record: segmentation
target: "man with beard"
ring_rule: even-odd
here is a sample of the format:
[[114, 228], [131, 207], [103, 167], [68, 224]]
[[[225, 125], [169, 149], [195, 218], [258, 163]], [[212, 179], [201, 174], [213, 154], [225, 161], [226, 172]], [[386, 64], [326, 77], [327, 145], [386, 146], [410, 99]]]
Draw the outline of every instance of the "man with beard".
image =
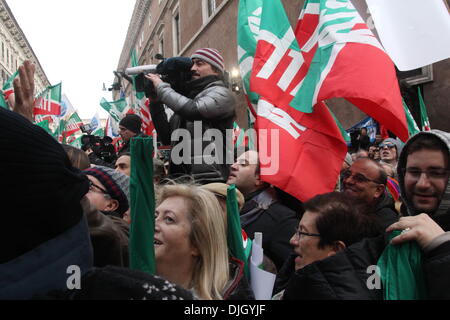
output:
[[[152, 81], [157, 93], [157, 101], [152, 102], [150, 109], [156, 129], [164, 144], [172, 145], [172, 152], [169, 173], [172, 178], [185, 175], [190, 175], [199, 183], [226, 182], [229, 172], [229, 167], [226, 163], [227, 148], [225, 138], [227, 129], [232, 129], [235, 116], [235, 110], [236, 102], [234, 97], [223, 81], [224, 65], [224, 59], [216, 49], [204, 48], [195, 51], [191, 58], [193, 62], [192, 70], [192, 79], [187, 85], [188, 89], [185, 95], [178, 93], [167, 83], [163, 82], [159, 76], [154, 74], [145, 75], [148, 79]], [[219, 130], [222, 141], [203, 139], [204, 134], [210, 129]], [[161, 103], [166, 104], [168, 108], [174, 111], [174, 115], [168, 120]], [[171, 140], [173, 132], [175, 136], [176, 141]], [[205, 149], [210, 151], [208, 155]]]

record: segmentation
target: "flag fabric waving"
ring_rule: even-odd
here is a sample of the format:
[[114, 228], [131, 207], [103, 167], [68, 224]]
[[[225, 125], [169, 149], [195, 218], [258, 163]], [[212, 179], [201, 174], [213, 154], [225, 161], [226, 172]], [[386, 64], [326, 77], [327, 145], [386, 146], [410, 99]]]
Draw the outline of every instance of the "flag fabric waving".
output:
[[[238, 33], [237, 37], [238, 47], [238, 55], [239, 67], [243, 85], [244, 92], [248, 108], [247, 109], [247, 122], [249, 129], [253, 129], [257, 114], [256, 110], [259, 96], [256, 92], [251, 91], [250, 86], [250, 79], [259, 32], [259, 28], [262, 10], [263, 0], [242, 0], [239, 2], [238, 23], [237, 27]], [[255, 141], [252, 140], [255, 138], [251, 135], [247, 135], [247, 143], [250, 148], [256, 148]]]
[[227, 190], [226, 206], [227, 208], [227, 241], [229, 253], [232, 257], [240, 261], [244, 264], [245, 274], [248, 280], [250, 278], [250, 272], [248, 263], [248, 259], [246, 257], [243, 244], [242, 231], [240, 220], [239, 209], [236, 194], [236, 185], [231, 185]]
[[294, 81], [293, 91], [296, 95], [290, 105], [304, 112], [310, 112], [317, 101], [321, 101], [334, 97], [343, 97], [394, 133], [403, 141], [408, 140], [408, 132], [403, 105], [393, 62], [385, 52], [378, 41], [361, 18], [349, 0], [334, 1], [330, 0], [310, 0], [305, 3], [295, 32], [305, 60], [299, 74], [306, 73], [299, 83]]
[[34, 113], [36, 115], [47, 115], [47, 114], [59, 116], [61, 113], [61, 103], [62, 95], [61, 93], [62, 85], [60, 82], [58, 85], [52, 86], [47, 87], [37, 98], [35, 102]]
[[403, 99], [403, 103], [407, 121], [408, 127], [409, 136], [411, 137], [412, 136], [419, 132], [420, 132], [420, 130], [417, 125], [411, 113], [410, 112], [409, 108], [406, 104], [404, 100]]
[[[290, 103], [294, 97], [289, 89], [289, 84], [293, 79], [291, 70], [298, 70], [301, 66], [301, 62], [292, 58], [301, 56], [295, 36], [280, 0], [264, 0], [261, 15], [257, 46], [251, 76], [251, 90], [261, 95], [257, 108], [257, 118], [255, 126], [258, 133], [258, 146], [261, 165], [261, 178], [265, 181], [276, 186], [304, 202], [317, 194], [330, 192], [334, 189], [347, 149], [346, 144], [338, 127], [333, 117], [324, 103], [317, 103], [313, 113], [304, 113], [290, 106]], [[280, 56], [287, 58], [278, 69]]]
[[430, 123], [428, 118], [427, 113], [426, 107], [421, 93], [420, 87], [418, 87], [418, 95], [420, 107], [421, 115], [421, 121], [422, 131], [431, 131]]
[[126, 99], [123, 98], [112, 102], [108, 102], [106, 99], [102, 98], [100, 104], [103, 109], [108, 112], [114, 121], [118, 124], [126, 111], [127, 105]]
[[130, 189], [130, 196], [131, 220], [129, 250], [130, 262], [130, 268], [153, 274], [155, 273], [156, 269], [154, 246], [155, 208], [155, 200], [153, 180], [153, 163], [152, 159], [153, 145], [153, 141], [151, 137], [139, 137], [131, 139], [131, 166]]
[[[133, 109], [142, 119], [142, 129], [144, 134], [153, 136], [156, 132], [152, 119], [150, 111], [150, 101], [146, 97], [144, 92], [138, 92], [136, 89], [136, 76], [133, 76], [133, 90], [135, 95], [136, 103]], [[139, 64], [137, 57], [136, 51], [137, 50], [133, 49], [131, 57], [131, 67], [137, 67]]]
[[19, 72], [17, 70], [7, 81], [4, 85], [2, 89], [2, 94], [0, 97], [0, 107], [2, 107], [6, 109], [9, 109], [8, 100], [9, 98], [14, 92], [13, 82], [14, 80], [17, 76]]
[[75, 134], [79, 131], [81, 131], [80, 126], [84, 124], [83, 123], [81, 119], [77, 113], [76, 112], [72, 114], [72, 115], [67, 122], [65, 126], [65, 128], [63, 132], [63, 135], [67, 138]]

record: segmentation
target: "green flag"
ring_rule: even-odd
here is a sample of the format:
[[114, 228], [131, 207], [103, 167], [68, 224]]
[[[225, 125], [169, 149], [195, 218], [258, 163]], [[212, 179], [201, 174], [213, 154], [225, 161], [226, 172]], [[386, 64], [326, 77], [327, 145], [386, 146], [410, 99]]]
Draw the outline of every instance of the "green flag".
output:
[[36, 125], [42, 128], [48, 133], [51, 135], [53, 134], [51, 130], [50, 129], [49, 124], [49, 120], [46, 120], [36, 123]]
[[411, 113], [410, 112], [409, 108], [406, 104], [404, 100], [403, 101], [403, 105], [405, 110], [406, 118], [408, 126], [409, 135], [410, 137], [414, 135], [419, 132], [420, 132], [420, 130], [417, 125]]
[[9, 105], [8, 105], [7, 101], [10, 95], [14, 93], [14, 89], [13, 84], [14, 79], [16, 78], [19, 73], [18, 69], [7, 81], [4, 85], [2, 89], [2, 94], [0, 94], [0, 107], [2, 107], [6, 109], [9, 109]]
[[155, 201], [153, 179], [153, 161], [152, 157], [153, 151], [153, 139], [150, 137], [139, 137], [131, 139], [131, 175], [130, 180], [131, 222], [129, 248], [130, 262], [130, 268], [151, 274], [155, 273], [156, 269], [154, 247], [155, 206]]
[[243, 245], [242, 232], [239, 210], [236, 194], [236, 185], [231, 185], [227, 191], [227, 239], [229, 254], [233, 257], [243, 262], [245, 266], [245, 274], [248, 280], [250, 276], [248, 261], [246, 257]]
[[119, 123], [127, 106], [127, 102], [126, 102], [125, 98], [120, 99], [112, 102], [108, 102], [106, 99], [102, 98], [100, 104], [103, 109], [107, 111], [116, 122]]
[[[419, 300], [426, 299], [426, 290], [422, 266], [422, 252], [416, 241], [411, 241], [398, 245], [389, 244], [383, 252], [377, 263], [379, 270], [383, 287], [384, 300]], [[402, 231], [395, 231], [388, 235], [388, 241], [390, 241], [396, 236], [400, 235]]]
[[[144, 118], [146, 118], [142, 116], [142, 111], [145, 107], [145, 105], [146, 97], [144, 92], [138, 92], [136, 89], [136, 77], [138, 76], [132, 76], [133, 82], [133, 90], [135, 98], [135, 102], [132, 107], [131, 105], [133, 111], [137, 114]], [[135, 67], [139, 66], [139, 61], [138, 61], [136, 49], [133, 49], [131, 56], [131, 67]]]
[[418, 87], [418, 95], [421, 113], [421, 121], [422, 131], [430, 131], [431, 129], [429, 119], [428, 119], [426, 107], [421, 93], [420, 87]]
[[91, 133], [91, 135], [100, 137], [104, 137], [105, 135], [104, 129], [103, 128], [99, 128], [95, 130]]

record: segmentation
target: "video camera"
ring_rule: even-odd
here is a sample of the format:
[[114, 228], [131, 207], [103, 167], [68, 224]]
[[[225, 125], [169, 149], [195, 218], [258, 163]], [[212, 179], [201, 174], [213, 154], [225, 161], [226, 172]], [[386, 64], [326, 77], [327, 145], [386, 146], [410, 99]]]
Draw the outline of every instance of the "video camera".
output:
[[152, 82], [145, 77], [146, 74], [152, 73], [161, 75], [161, 79], [165, 82], [169, 83], [174, 90], [182, 95], [186, 95], [188, 89], [186, 84], [192, 77], [193, 72], [191, 70], [193, 63], [191, 59], [187, 57], [174, 57], [165, 59], [161, 57], [163, 61], [157, 65], [145, 65], [126, 69], [125, 74], [129, 76], [137, 75], [135, 79], [136, 87], [136, 92], [144, 92], [147, 98], [156, 97], [156, 92]]
[[113, 141], [111, 137], [106, 136], [102, 138], [97, 136], [91, 135], [84, 135], [81, 139], [82, 145], [81, 149], [84, 151], [91, 149], [97, 157], [108, 163], [114, 163], [116, 159], [115, 149], [112, 143]]

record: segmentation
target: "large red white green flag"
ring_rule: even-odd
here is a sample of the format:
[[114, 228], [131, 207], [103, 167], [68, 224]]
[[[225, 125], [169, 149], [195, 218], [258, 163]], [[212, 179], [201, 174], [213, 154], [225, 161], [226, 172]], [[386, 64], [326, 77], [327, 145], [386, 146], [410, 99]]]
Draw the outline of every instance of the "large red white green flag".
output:
[[295, 82], [288, 90], [292, 89], [295, 96], [291, 103], [292, 107], [304, 112], [311, 112], [316, 102], [335, 97], [343, 97], [395, 134], [403, 141], [408, 140], [408, 128], [394, 65], [391, 59], [385, 52], [376, 38], [361, 18], [349, 0], [307, 0], [304, 6], [295, 33], [302, 51], [302, 66], [298, 74], [300, 82]]
[[67, 122], [64, 129], [63, 136], [67, 138], [75, 134], [79, 131], [81, 131], [80, 126], [84, 125], [83, 124], [83, 122], [77, 113], [78, 112], [74, 112]]
[[61, 95], [62, 84], [60, 83], [56, 85], [47, 87], [35, 100], [34, 115], [54, 115], [59, 116], [61, 113], [61, 103], [62, 93]]
[[329, 192], [334, 189], [347, 149], [339, 129], [333, 117], [324, 103], [317, 103], [313, 113], [304, 113], [289, 105], [294, 97], [292, 93], [294, 88], [301, 80], [297, 72], [302, 66], [302, 55], [293, 31], [280, 0], [263, 0], [259, 29], [258, 39], [250, 81], [250, 89], [260, 95], [257, 108], [256, 128], [258, 133], [258, 143], [261, 166], [261, 176], [263, 180], [278, 187], [299, 199], [305, 201], [318, 194]]

